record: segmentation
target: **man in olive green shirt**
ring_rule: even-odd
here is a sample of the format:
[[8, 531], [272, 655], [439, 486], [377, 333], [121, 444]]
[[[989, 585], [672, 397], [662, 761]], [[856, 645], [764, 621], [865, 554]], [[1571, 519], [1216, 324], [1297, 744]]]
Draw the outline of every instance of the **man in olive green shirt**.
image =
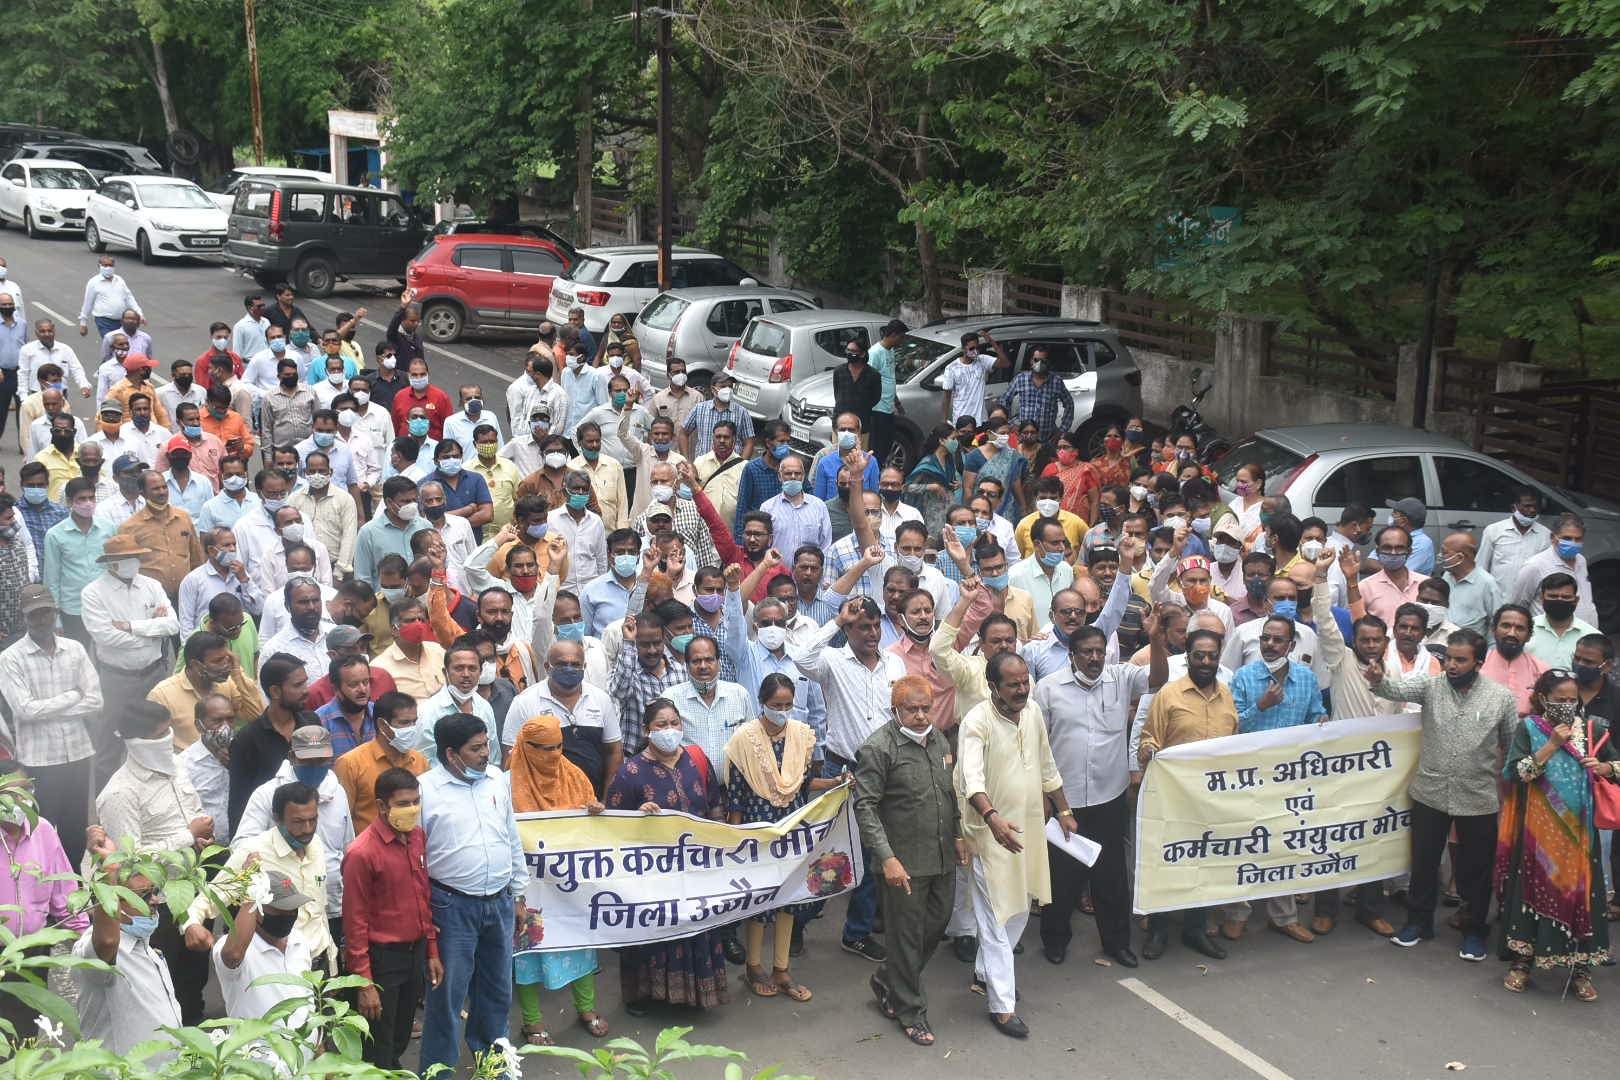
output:
[[869, 863], [879, 867], [883, 876], [880, 892], [888, 955], [869, 983], [885, 1015], [896, 1020], [911, 1041], [927, 1047], [935, 1042], [927, 1020], [921, 973], [943, 937], [953, 907], [956, 866], [967, 863], [967, 850], [960, 836], [960, 814], [952, 783], [953, 756], [947, 738], [930, 723], [932, 688], [921, 676], [905, 676], [894, 683], [891, 700], [894, 720], [879, 727], [857, 751], [853, 808]]

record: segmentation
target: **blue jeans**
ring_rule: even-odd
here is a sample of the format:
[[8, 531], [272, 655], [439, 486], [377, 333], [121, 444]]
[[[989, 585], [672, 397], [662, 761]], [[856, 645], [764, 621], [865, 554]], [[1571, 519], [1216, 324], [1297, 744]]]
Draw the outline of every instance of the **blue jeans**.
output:
[[122, 327], [122, 317], [113, 317], [93, 316], [93, 322], [98, 334], [103, 338], [112, 331]]
[[[841, 937], [847, 941], [859, 941], [871, 935], [878, 908], [878, 894], [877, 885], [880, 875], [875, 874], [869, 860], [862, 853], [866, 863], [863, 879], [849, 895], [849, 902]], [[853, 768], [853, 763], [829, 753], [823, 765], [823, 777], [836, 778], [842, 775], [846, 766]]]
[[460, 1059], [462, 1005], [467, 1005], [466, 1044], [475, 1053], [480, 1053], [508, 1033], [512, 996], [512, 945], [514, 922], [514, 901], [509, 891], [491, 899], [475, 899], [450, 892], [434, 883], [430, 899], [444, 977], [438, 988], [430, 988], [426, 993], [419, 1073], [425, 1076], [434, 1064], [443, 1064], [454, 1072]]

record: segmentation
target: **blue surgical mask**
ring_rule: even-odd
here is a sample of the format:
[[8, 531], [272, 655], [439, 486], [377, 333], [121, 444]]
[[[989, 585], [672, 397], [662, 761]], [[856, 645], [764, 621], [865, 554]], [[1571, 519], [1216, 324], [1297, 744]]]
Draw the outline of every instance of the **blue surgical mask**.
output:
[[133, 937], [143, 941], [149, 940], [157, 928], [159, 920], [156, 914], [148, 915], [132, 915], [130, 923], [122, 927], [122, 931]]
[[672, 652], [679, 656], [684, 657], [687, 648], [694, 638], [696, 634], [690, 633], [671, 636], [669, 643]]
[[1008, 587], [1009, 579], [1009, 574], [1005, 572], [997, 575], [982, 576], [981, 581], [989, 588], [996, 591], [1000, 591], [1004, 590]]
[[430, 427], [430, 422], [425, 418], [412, 418], [408, 420], [408, 431], [410, 435], [416, 438], [421, 438], [427, 435]]
[[1272, 603], [1272, 612], [1274, 616], [1293, 621], [1297, 620], [1298, 608], [1295, 600], [1279, 600]]
[[847, 451], [853, 449], [857, 445], [859, 438], [857, 434], [847, 430], [839, 433], [838, 438], [838, 448], [842, 451]]
[[459, 459], [453, 458], [448, 458], [441, 460], [438, 464], [438, 468], [440, 472], [447, 476], [456, 476], [462, 469], [462, 463]]
[[577, 689], [582, 683], [584, 679], [584, 671], [582, 667], [560, 666], [550, 669], [549, 674], [551, 679], [557, 687], [565, 692]]
[[542, 523], [530, 525], [526, 527], [527, 534], [532, 538], [538, 539], [544, 537], [548, 529], [548, 525], [542, 521]]
[[200, 424], [195, 425], [182, 425], [181, 430], [184, 435], [189, 439], [199, 439], [202, 434], [202, 428]]
[[1039, 557], [1040, 564], [1048, 568], [1054, 568], [1058, 566], [1063, 562], [1064, 556], [1062, 552], [1042, 552]]
[[282, 338], [271, 339], [268, 343], [269, 349], [274, 353], [279, 354], [284, 352], [287, 346], [286, 340]]
[[42, 505], [47, 501], [48, 487], [38, 486], [26, 486], [22, 489], [26, 501], [30, 504], [37, 506]]
[[669, 440], [652, 440], [651, 445], [655, 452], [661, 454], [667, 454], [671, 448], [672, 444]]
[[585, 637], [586, 623], [581, 620], [572, 622], [556, 624], [555, 629], [557, 640], [564, 640], [581, 641]]
[[314, 432], [312, 437], [316, 446], [322, 449], [328, 449], [335, 443], [335, 433], [329, 432]]
[[796, 479], [790, 479], [782, 482], [782, 493], [789, 498], [795, 498], [799, 496], [803, 493], [803, 481]]
[[964, 548], [969, 547], [977, 540], [979, 533], [977, 526], [965, 525], [958, 525], [953, 527], [956, 537]]
[[428, 388], [429, 382], [429, 376], [410, 376], [408, 382], [412, 390], [420, 392]]
[[621, 553], [613, 556], [613, 569], [615, 574], [620, 577], [633, 577], [637, 571], [639, 560], [637, 554]]
[[330, 765], [320, 764], [318, 765], [294, 765], [292, 770], [298, 781], [318, 788], [330, 770]]
[[[678, 499], [690, 501], [693, 497], [693, 490], [688, 484], [681, 484], [677, 489], [676, 494]], [[784, 483], [784, 490], [786, 486]]]
[[1575, 559], [1582, 552], [1583, 542], [1558, 539], [1556, 549], [1559, 557], [1567, 561]]
[[773, 458], [779, 461], [785, 458], [791, 452], [791, 447], [787, 444], [778, 444], [771, 447], [771, 453]]
[[285, 499], [276, 499], [266, 498], [262, 500], [262, 505], [267, 514], [272, 517], [278, 511], [286, 505]]
[[290, 834], [284, 826], [278, 825], [277, 830], [289, 847], [296, 853], [301, 853], [308, 845], [308, 840], [296, 838]]

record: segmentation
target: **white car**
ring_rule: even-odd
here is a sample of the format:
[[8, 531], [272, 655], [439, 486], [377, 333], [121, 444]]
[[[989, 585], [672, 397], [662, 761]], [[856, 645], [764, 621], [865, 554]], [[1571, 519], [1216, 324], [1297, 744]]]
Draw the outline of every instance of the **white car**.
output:
[[262, 166], [238, 166], [220, 176], [206, 189], [213, 203], [228, 214], [234, 202], [236, 192], [242, 181], [249, 178], [281, 177], [311, 180], [326, 183], [334, 183], [331, 173], [301, 168]]
[[132, 249], [149, 265], [160, 259], [221, 253], [226, 235], [228, 217], [197, 184], [183, 179], [160, 176], [115, 176], [106, 178], [88, 200], [86, 208], [85, 241], [91, 251], [99, 253], [111, 247]]
[[0, 171], [0, 226], [10, 223], [20, 224], [31, 238], [45, 232], [83, 231], [86, 202], [98, 184], [90, 170], [77, 162], [46, 159], [20, 159], [9, 162]]
[[[606, 246], [581, 249], [566, 274], [558, 276], [553, 284], [546, 318], [560, 328], [567, 322], [569, 310], [577, 305], [583, 310], [585, 326], [593, 335], [603, 333], [613, 313], [625, 315], [627, 323], [633, 322], [643, 307], [659, 295], [656, 245], [643, 244]], [[725, 257], [697, 248], [678, 246], [672, 248], [671, 289], [680, 289], [705, 286], [755, 286], [761, 283]]]

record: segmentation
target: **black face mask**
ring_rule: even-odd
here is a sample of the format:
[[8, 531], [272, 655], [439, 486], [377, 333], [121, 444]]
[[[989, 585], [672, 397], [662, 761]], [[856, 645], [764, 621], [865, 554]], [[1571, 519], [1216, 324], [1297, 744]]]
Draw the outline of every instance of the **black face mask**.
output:
[[82, 476], [94, 484], [98, 480], [101, 469], [101, 465], [96, 465], [92, 466], [81, 463], [80, 466]]
[[260, 916], [259, 927], [269, 937], [277, 939], [286, 938], [292, 930], [297, 918], [297, 912], [263, 911]]
[[1203, 669], [1189, 667], [1188, 674], [1194, 685], [1200, 688], [1208, 688], [1216, 679], [1216, 668]]
[[278, 381], [281, 387], [285, 389], [293, 389], [297, 384], [297, 376], [281, 376]]
[[1543, 610], [1551, 621], [1563, 622], [1573, 617], [1576, 607], [1576, 602], [1562, 599], [1554, 600], [1543, 600]]
[[510, 634], [511, 628], [511, 622], [485, 621], [482, 625], [482, 629], [497, 643], [504, 642]]
[[188, 391], [193, 383], [193, 376], [189, 375], [176, 375], [173, 380], [176, 387], [183, 392]]
[[70, 453], [74, 445], [74, 437], [72, 433], [64, 434], [53, 434], [51, 440], [52, 446], [60, 452], [64, 454]]
[[447, 505], [440, 505], [431, 508], [427, 507], [422, 508], [423, 513], [431, 520], [436, 522], [441, 520], [447, 515]]
[[837, 489], [837, 496], [840, 501], [847, 503], [849, 495], [849, 486], [839, 486]]

